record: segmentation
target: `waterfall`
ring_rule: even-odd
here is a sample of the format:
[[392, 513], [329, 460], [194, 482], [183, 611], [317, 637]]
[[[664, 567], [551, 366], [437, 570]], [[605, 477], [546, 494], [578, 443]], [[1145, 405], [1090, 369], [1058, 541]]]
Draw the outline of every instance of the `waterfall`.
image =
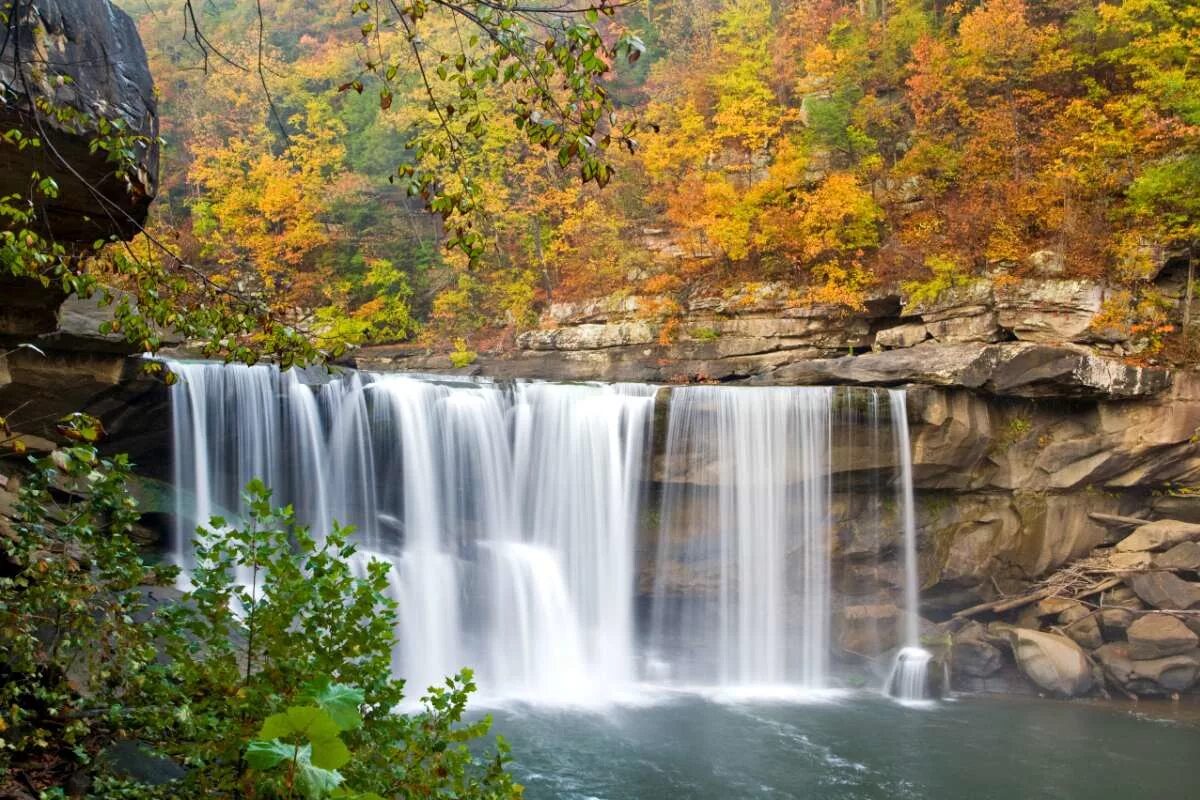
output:
[[634, 560], [638, 514], [654, 390], [650, 386], [457, 383], [352, 373], [316, 387], [306, 385], [295, 370], [183, 362], [170, 365], [180, 379], [172, 390], [177, 524], [170, 556], [187, 571], [192, 530], [216, 513], [233, 523], [244, 513], [239, 492], [252, 477], [261, 477], [273, 490], [276, 503], [293, 503], [298, 517], [321, 536], [331, 520], [356, 526], [359, 548], [352, 567], [362, 575], [373, 558], [390, 564], [390, 594], [399, 604], [395, 669], [416, 687], [428, 686], [466, 665], [478, 669], [481, 688], [497, 695], [568, 701], [594, 698], [634, 681]]
[[[349, 372], [315, 381], [295, 370], [185, 362], [170, 365], [180, 379], [172, 389], [177, 523], [170, 556], [187, 571], [192, 531], [216, 513], [234, 524], [244, 512], [239, 493], [250, 478], [261, 477], [273, 490], [276, 504], [293, 503], [300, 519], [322, 537], [333, 520], [355, 526], [358, 550], [351, 567], [362, 575], [372, 559], [388, 564], [391, 597], [399, 603], [394, 668], [421, 689], [464, 666], [474, 667], [485, 694], [557, 702], [603, 701], [640, 682], [701, 687], [820, 689], [838, 685], [842, 663], [837, 619], [843, 606], [879, 608], [903, 589], [902, 644], [918, 646], [916, 548], [910, 446], [903, 391], [820, 388], [682, 387], [670, 391], [665, 430], [653, 435], [656, 387], [634, 384], [499, 383]], [[903, 562], [904, 586], [892, 582], [889, 563]]]
[[[674, 678], [689, 682], [747, 685], [796, 684], [814, 689], [827, 684], [829, 641], [829, 533], [831, 388], [804, 389], [688, 387], [673, 391], [668, 423], [665, 482], [651, 646], [669, 650], [668, 640], [682, 638], [695, 657], [677, 662]], [[707, 580], [696, 596], [675, 597], [667, 582], [675, 564], [705, 565], [697, 572]], [[688, 534], [681, 545], [672, 540], [681, 532]]]
[[927, 699], [927, 670], [933, 656], [920, 645], [919, 582], [913, 488], [911, 447], [905, 396], [901, 390], [890, 390], [889, 395], [891, 414], [896, 432], [895, 441], [900, 478], [896, 485], [897, 501], [900, 508], [903, 526], [904, 605], [903, 646], [897, 653], [885, 690], [902, 702]]

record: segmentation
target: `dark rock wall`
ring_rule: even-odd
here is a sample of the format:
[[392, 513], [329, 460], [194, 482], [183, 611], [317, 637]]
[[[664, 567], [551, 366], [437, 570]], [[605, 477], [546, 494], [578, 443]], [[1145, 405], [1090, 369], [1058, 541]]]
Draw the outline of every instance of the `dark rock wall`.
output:
[[[16, 128], [26, 136], [42, 139], [41, 147], [0, 147], [0, 193], [29, 194], [31, 173], [54, 177], [60, 187], [59, 196], [40, 209], [42, 226], [58, 241], [90, 242], [114, 234], [129, 239], [144, 220], [157, 188], [158, 150], [158, 116], [152, 81], [144, 49], [132, 18], [106, 0], [34, 0], [17, 4], [0, 48], [0, 79], [4, 86], [0, 122], [5, 131]], [[126, 135], [140, 137], [134, 169], [120, 176], [104, 150], [90, 152], [101, 119], [120, 122]], [[65, 120], [36, 106], [39, 102], [66, 113]]]

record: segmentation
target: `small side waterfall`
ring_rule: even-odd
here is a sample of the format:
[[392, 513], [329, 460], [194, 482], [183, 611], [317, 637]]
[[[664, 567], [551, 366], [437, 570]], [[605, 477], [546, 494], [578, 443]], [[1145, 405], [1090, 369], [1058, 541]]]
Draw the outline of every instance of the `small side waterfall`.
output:
[[928, 699], [928, 670], [932, 657], [931, 653], [921, 646], [919, 624], [919, 572], [913, 489], [911, 445], [904, 392], [891, 389], [889, 400], [896, 433], [895, 440], [900, 476], [897, 486], [898, 502], [902, 512], [903, 534], [904, 606], [903, 645], [897, 654], [884, 691], [903, 701], [914, 701]]
[[652, 435], [657, 387], [629, 384], [496, 383], [350, 373], [312, 384], [297, 370], [175, 362], [180, 381], [172, 388], [178, 525], [170, 556], [187, 570], [192, 530], [216, 513], [234, 522], [243, 511], [239, 492], [252, 477], [260, 477], [320, 536], [334, 520], [357, 528], [356, 571], [378, 558], [390, 564], [392, 597], [400, 604], [394, 669], [414, 686], [426, 686], [466, 665], [475, 667], [485, 694], [553, 702], [600, 702], [641, 681], [687, 687], [822, 689], [838, 685], [848, 651], [846, 625], [854, 610], [902, 607], [897, 629], [881, 624], [871, 639], [918, 647], [916, 536], [910, 448], [904, 392], [872, 389], [683, 387], [671, 390], [665, 431]]

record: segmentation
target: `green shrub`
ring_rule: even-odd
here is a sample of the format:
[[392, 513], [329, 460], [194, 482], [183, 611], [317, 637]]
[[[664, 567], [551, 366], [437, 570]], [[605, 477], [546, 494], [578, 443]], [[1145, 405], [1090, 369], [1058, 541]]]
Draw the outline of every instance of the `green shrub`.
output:
[[[138, 513], [124, 485], [129, 473], [125, 458], [101, 459], [91, 447], [74, 447], [37, 461], [22, 487], [16, 536], [0, 538], [9, 577], [0, 578], [0, 619], [9, 656], [1, 668], [0, 775], [36, 764], [40, 774], [64, 776], [86, 766], [93, 777], [91, 796], [125, 800], [186, 797], [229, 798], [420, 797], [519, 798], [521, 790], [506, 772], [508, 749], [502, 739], [488, 756], [479, 758], [468, 747], [489, 731], [489, 718], [464, 723], [467, 699], [476, 687], [469, 669], [428, 690], [417, 714], [398, 713], [405, 684], [391, 675], [397, 607], [386, 595], [390, 565], [373, 561], [360, 579], [348, 565], [356, 549], [341, 526], [319, 543], [295, 519], [291, 508], [272, 509], [268, 488], [256, 480], [247, 487], [248, 518], [241, 527], [215, 519], [197, 534], [191, 588], [176, 601], [152, 609], [145, 600], [146, 585], [170, 580], [172, 570], [145, 567], [129, 534]], [[143, 786], [107, 772], [100, 755], [113, 741], [132, 739], [186, 767], [185, 776], [161, 787]], [[298, 715], [321, 721], [320, 731], [280, 723]], [[268, 751], [291, 745], [290, 755], [272, 764]]]

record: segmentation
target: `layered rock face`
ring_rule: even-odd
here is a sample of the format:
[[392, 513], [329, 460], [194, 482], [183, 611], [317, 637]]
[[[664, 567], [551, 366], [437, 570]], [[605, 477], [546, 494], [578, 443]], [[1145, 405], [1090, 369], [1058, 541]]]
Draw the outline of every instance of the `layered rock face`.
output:
[[[404, 347], [366, 348], [356, 356], [359, 367], [464, 372], [504, 377], [787, 385], [901, 386], [907, 388], [925, 616], [946, 621], [965, 608], [1023, 594], [1057, 571], [1093, 557], [1119, 538], [1101, 519], [1163, 520], [1138, 532], [1162, 552], [1141, 552], [1136, 538], [1104, 558], [1105, 569], [1150, 570], [1129, 578], [1125, 605], [1116, 604], [1113, 593], [1057, 604], [1049, 616], [985, 613], [979, 619], [1007, 621], [1006, 631], [955, 619], [950, 626], [956, 682], [969, 688], [1023, 689], [1066, 695], [1110, 689], [1137, 694], [1164, 694], [1187, 683], [1192, 649], [1147, 659], [1152, 647], [1125, 633], [1147, 610], [1184, 615], [1200, 588], [1200, 546], [1188, 523], [1200, 523], [1200, 500], [1188, 491], [1200, 478], [1200, 376], [1192, 372], [1135, 364], [1126, 358], [1143, 346], [1103, 324], [1104, 286], [1084, 281], [1048, 278], [1034, 282], [977, 282], [945, 292], [936, 302], [914, 303], [892, 294], [875, 297], [857, 314], [804, 303], [780, 286], [760, 286], [684, 304], [683, 319], [668, 330], [652, 316], [662, 299], [636, 297], [551, 307], [540, 329], [522, 334], [508, 352], [482, 355], [473, 365], [454, 371], [447, 358]], [[831, 459], [841, 465], [832, 500], [836, 638], [845, 653], [871, 656], [898, 644], [899, 608], [879, 600], [878, 588], [899, 586], [900, 568], [886, 559], [900, 550], [901, 524], [882, 511], [883, 535], [865, 537], [859, 529], [860, 490], [896, 466], [886, 452], [864, 450]], [[664, 475], [679, 475], [656, 449], [651, 491], [662, 492]], [[706, 591], [700, 576], [675, 575], [681, 590]], [[687, 531], [654, 532], [652, 523], [644, 536], [687, 536]], [[706, 469], [682, 479], [703, 484]], [[652, 565], [652, 547], [640, 557]], [[659, 392], [665, 407], [671, 389]]]
[[[917, 383], [975, 388], [1004, 396], [1113, 398], [1151, 396], [1166, 388], [1166, 374], [1134, 369], [1103, 356], [1122, 355], [1138, 345], [1126, 336], [1096, 325], [1106, 296], [1103, 286], [1086, 281], [1046, 279], [1000, 284], [982, 280], [943, 292], [936, 301], [915, 302], [885, 291], [866, 300], [861, 311], [805, 302], [794, 289], [775, 284], [752, 285], [717, 297], [697, 297], [681, 303], [674, 298], [634, 296], [551, 306], [538, 329], [519, 335], [513, 350], [484, 355], [462, 371], [501, 377], [687, 382], [710, 381], [805, 385], [822, 384], [897, 385]], [[450, 358], [408, 346], [366, 347], [355, 356], [358, 366], [381, 369], [451, 370]], [[682, 306], [682, 318], [667, 324], [656, 318], [657, 308]]]
[[[33, 173], [54, 178], [60, 188], [56, 198], [39, 201], [37, 219], [45, 235], [67, 248], [89, 248], [95, 240], [109, 237], [130, 238], [144, 220], [157, 186], [158, 116], [146, 55], [132, 20], [107, 0], [36, 0], [21, 4], [0, 52], [0, 76], [8, 89], [1, 112], [3, 129], [41, 140], [41, 147], [0, 147], [0, 194], [29, 194]], [[84, 411], [101, 417], [107, 429], [128, 434], [112, 438], [107, 447], [131, 451], [141, 463], [162, 462], [168, 424], [161, 382], [143, 376], [142, 362], [120, 336], [101, 336], [98, 325], [108, 314], [95, 300], [68, 298], [56, 285], [44, 286], [35, 279], [0, 277], [0, 412], [15, 430], [31, 436], [54, 438], [54, 420], [69, 412]], [[126, 149], [133, 162], [122, 166], [108, 156], [110, 148]], [[104, 146], [91, 150], [98, 136]]]

